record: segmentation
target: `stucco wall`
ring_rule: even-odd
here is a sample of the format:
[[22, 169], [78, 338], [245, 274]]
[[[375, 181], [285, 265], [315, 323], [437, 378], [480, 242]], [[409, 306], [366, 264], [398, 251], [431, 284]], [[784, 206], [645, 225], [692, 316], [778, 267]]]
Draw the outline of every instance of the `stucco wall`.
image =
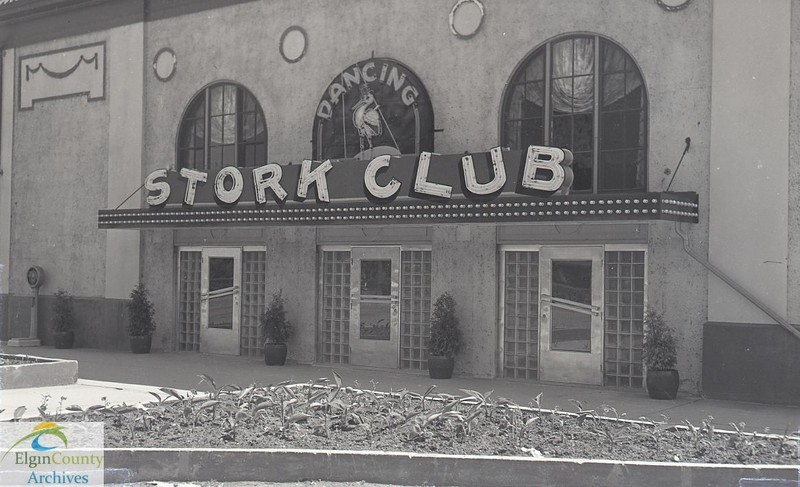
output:
[[[49, 295], [62, 288], [77, 296], [104, 296], [105, 233], [97, 228], [96, 209], [106, 207], [109, 111], [109, 98], [88, 102], [85, 94], [36, 102], [31, 110], [16, 111], [14, 120], [11, 241], [10, 292], [16, 294], [31, 294], [25, 279], [25, 268], [34, 264], [41, 266], [47, 274], [41, 292]], [[17, 57], [107, 40], [106, 34], [77, 37], [16, 49]]]
[[[17, 75], [14, 84], [15, 103], [10, 104], [13, 110], [13, 172], [9, 172], [11, 201], [9, 287], [10, 293], [24, 296], [32, 294], [25, 280], [25, 271], [29, 265], [41, 265], [46, 276], [40, 293], [46, 297], [61, 288], [88, 303], [84, 316], [101, 336], [87, 341], [84, 345], [114, 343], [120, 331], [124, 332], [124, 318], [117, 312], [111, 323], [102, 298], [110, 298], [108, 305], [118, 309], [120, 298], [126, 298], [138, 278], [139, 256], [139, 232], [129, 230], [108, 232], [97, 228], [97, 209], [118, 206], [140, 184], [142, 131], [142, 24], [134, 24], [101, 32], [22, 47], [14, 50]], [[103, 98], [89, 100], [85, 93], [34, 101], [32, 108], [21, 110], [17, 100], [26, 74], [20, 73], [20, 58], [54, 52], [44, 67], [59, 72], [51, 63], [61, 50], [69, 51], [93, 43], [103, 43], [104, 57], [97, 70], [79, 63], [79, 69], [60, 77], [47, 75], [41, 70], [31, 73], [39, 81], [49, 79], [56, 92], [65, 82], [74, 86], [89, 86], [98, 69], [102, 76]], [[46, 91], [37, 93], [43, 96], [51, 94]]]
[[143, 230], [141, 234], [141, 279], [148, 288], [155, 310], [156, 329], [152, 339], [152, 351], [168, 351], [177, 349], [176, 306], [177, 267], [176, 252], [173, 247], [173, 232], [168, 230]]
[[[165, 167], [175, 167], [175, 142], [180, 119], [190, 99], [207, 83], [228, 79], [244, 84], [260, 102], [268, 121], [270, 162], [298, 161], [311, 156], [311, 130], [316, 106], [329, 83], [343, 68], [372, 56], [392, 57], [405, 64], [419, 76], [431, 97], [435, 116], [435, 150], [443, 154], [485, 150], [499, 144], [499, 115], [504, 88], [515, 67], [534, 49], [554, 36], [574, 32], [597, 33], [618, 42], [637, 61], [644, 77], [649, 95], [649, 190], [664, 190], [688, 136], [693, 142], [671, 189], [700, 193], [700, 224], [687, 226], [694, 248], [707, 251], [711, 100], [711, 0], [695, 0], [683, 11], [666, 13], [653, 2], [576, 0], [510, 0], [486, 2], [487, 13], [478, 35], [466, 41], [451, 35], [446, 21], [452, 2], [374, 0], [370, 1], [263, 0], [145, 23], [142, 34], [143, 58], [128, 61], [143, 64], [141, 170], [124, 164], [126, 179]], [[108, 201], [109, 123], [113, 122], [108, 99], [89, 103], [81, 96], [38, 103], [33, 111], [17, 113], [14, 147], [14, 213], [12, 261], [24, 266], [34, 259], [54, 276], [43, 289], [46, 295], [63, 286], [79, 295], [103, 296], [107, 291], [105, 262], [120, 256], [107, 254], [104, 232], [96, 229], [96, 210], [119, 202]], [[434, 263], [442, 276], [457, 272], [458, 278], [435, 283], [434, 298], [452, 284], [467, 326], [473, 327], [467, 345], [474, 353], [459, 365], [459, 373], [485, 375], [494, 373], [496, 338], [496, 228], [491, 224], [470, 227], [442, 226], [434, 232]], [[649, 300], [680, 333], [680, 367], [687, 389], [695, 388], [700, 379], [701, 324], [706, 320], [707, 279], [705, 272], [682, 251], [671, 224], [662, 221], [649, 226]], [[153, 349], [173, 349], [175, 340], [175, 231], [142, 231], [140, 257], [142, 274], [155, 300], [159, 325]], [[284, 250], [298, 270], [291, 280], [270, 276], [275, 286], [314, 296], [314, 259], [308, 244], [294, 245], [285, 230], [275, 229], [263, 241]], [[297, 24], [308, 32], [308, 52], [299, 63], [287, 64], [279, 54], [279, 38], [287, 27]], [[177, 55], [177, 72], [168, 82], [158, 81], [150, 67], [159, 48], [170, 47]], [[107, 32], [21, 48], [18, 55], [112, 38]], [[313, 340], [297, 338], [296, 360], [313, 357]], [[12, 267], [12, 292], [27, 292], [19, 270]], [[106, 97], [125, 91], [129, 83], [111, 80]], [[473, 252], [474, 265], [464, 267], [459, 252]], [[315, 320], [305, 307], [294, 320]], [[111, 60], [121, 52], [111, 43], [106, 54]], [[296, 274], [309, 281], [294, 283]]]
[[[681, 191], [697, 191], [700, 195], [701, 224], [687, 226], [694, 247], [704, 253], [707, 249], [709, 156], [711, 93], [711, 0], [697, 0], [679, 12], [665, 12], [653, 2], [622, 0], [611, 3], [586, 0], [528, 2], [521, 0], [486, 2], [487, 13], [480, 32], [466, 41], [452, 36], [446, 22], [452, 2], [376, 0], [367, 4], [352, 0], [333, 3], [298, 0], [272, 2], [260, 1], [148, 23], [145, 27], [145, 64], [150, 63], [159, 49], [169, 46], [178, 56], [177, 72], [169, 82], [161, 82], [148, 70], [145, 75], [144, 172], [175, 165], [175, 142], [180, 119], [189, 101], [205, 84], [230, 79], [246, 86], [260, 102], [268, 122], [270, 162], [298, 161], [311, 156], [311, 129], [316, 106], [329, 83], [343, 68], [372, 56], [392, 57], [405, 64], [420, 77], [432, 100], [436, 125], [435, 150], [441, 153], [484, 150], [499, 144], [499, 115], [504, 87], [516, 66], [526, 55], [551, 37], [572, 32], [590, 32], [609, 37], [626, 49], [639, 65], [647, 85], [649, 100], [649, 190], [664, 190], [684, 147], [684, 139], [690, 136], [693, 142], [671, 189]], [[650, 261], [649, 301], [678, 329], [682, 346], [679, 359], [685, 389], [696, 389], [699, 383], [703, 323], [706, 319], [707, 274], [684, 253], [670, 223], [658, 222], [649, 227]], [[495, 303], [496, 261], [495, 230], [491, 227], [474, 227], [471, 232], [487, 236], [483, 246], [454, 240], [433, 256], [451, 262], [451, 245], [467, 246], [484, 268], [476, 269], [483, 287], [463, 289], [457, 299], [462, 306], [481, 301]], [[308, 52], [299, 63], [288, 64], [279, 56], [279, 39], [285, 28], [297, 24], [308, 32]], [[460, 366], [462, 373], [492, 374], [494, 369], [494, 349]], [[496, 310], [488, 305], [474, 319], [493, 324], [486, 329], [495, 334]], [[438, 242], [450, 242], [449, 229], [439, 229]], [[163, 273], [175, 266], [152, 269], [146, 272]], [[185, 32], [203, 32], [189, 37]], [[494, 338], [485, 345], [494, 348]]]
[[463, 348], [456, 361], [455, 374], [483, 377], [494, 376], [496, 367], [497, 333], [497, 271], [496, 228], [490, 224], [470, 225], [442, 225], [435, 227], [433, 234], [432, 263], [432, 306], [441, 294], [449, 291], [456, 303], [456, 314], [459, 319], [464, 341]]
[[[789, 95], [791, 2], [787, 0], [764, 1], [726, 0], [714, 3], [712, 139], [710, 191], [711, 195], [709, 253], [710, 260], [781, 316], [786, 316], [787, 304], [788, 167], [789, 123]], [[714, 276], [709, 282], [709, 321], [737, 323], [774, 323], [771, 319]], [[746, 20], [749, 26], [748, 36], [743, 36], [738, 21]]]
[[790, 95], [789, 100], [789, 158], [788, 181], [788, 285], [787, 290], [788, 318], [791, 323], [800, 323], [800, 302], [797, 298], [800, 294], [800, 5], [795, 1], [791, 7]]
[[[589, 32], [608, 36], [624, 47], [640, 65], [651, 97], [651, 170], [656, 182], [663, 180], [662, 170], [675, 164], [687, 135], [702, 143], [706, 124], [710, 66], [710, 0], [698, 0], [679, 13], [668, 13], [649, 2], [623, 0], [608, 4], [585, 0], [539, 2], [534, 6], [523, 0], [488, 3], [484, 25], [474, 38], [462, 41], [451, 34], [446, 22], [451, 4], [414, 0], [400, 3], [382, 0], [365, 3], [353, 0], [332, 3], [304, 0], [269, 2], [261, 1], [148, 23], [145, 30], [145, 62], [151, 62], [159, 49], [167, 46], [175, 51], [178, 61], [176, 75], [168, 82], [159, 82], [150, 71], [146, 76], [147, 109], [146, 140], [148, 169], [174, 165], [176, 133], [181, 116], [192, 96], [210, 82], [227, 79], [239, 82], [252, 91], [264, 109], [270, 136], [269, 161], [297, 161], [311, 156], [311, 129], [316, 106], [328, 85], [346, 66], [374, 55], [392, 57], [406, 64], [420, 77], [432, 99], [437, 129], [435, 150], [441, 153], [486, 150], [498, 143], [499, 112], [504, 87], [515, 67], [529, 52], [553, 36], [573, 32]], [[279, 38], [286, 28], [297, 23], [308, 32], [308, 51], [299, 63], [287, 64], [279, 55]], [[183, 33], [200, 31], [202, 35], [187, 36]]]

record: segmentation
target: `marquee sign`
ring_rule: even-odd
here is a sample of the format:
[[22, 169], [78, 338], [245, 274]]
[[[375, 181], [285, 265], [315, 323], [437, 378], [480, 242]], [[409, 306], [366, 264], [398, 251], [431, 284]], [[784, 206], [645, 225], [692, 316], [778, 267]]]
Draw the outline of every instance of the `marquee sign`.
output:
[[433, 110], [428, 94], [419, 78], [406, 66], [390, 58], [373, 58], [353, 64], [342, 71], [327, 87], [317, 107], [312, 138], [314, 158], [320, 160], [332, 158], [354, 158], [369, 159], [381, 154], [416, 154], [433, 149]]
[[662, 219], [698, 222], [698, 199], [695, 193], [582, 194], [569, 195], [572, 155], [568, 150], [530, 145], [527, 151], [506, 151], [496, 147], [483, 154], [439, 155], [424, 152], [418, 156], [379, 156], [371, 160], [305, 161], [298, 165], [283, 166], [275, 164], [246, 168], [226, 167], [213, 174], [183, 168], [180, 172], [161, 170], [153, 171], [145, 181], [149, 209], [131, 210], [100, 210], [98, 223], [101, 228], [129, 228], [230, 225], [345, 224], [434, 222], [643, 220]]

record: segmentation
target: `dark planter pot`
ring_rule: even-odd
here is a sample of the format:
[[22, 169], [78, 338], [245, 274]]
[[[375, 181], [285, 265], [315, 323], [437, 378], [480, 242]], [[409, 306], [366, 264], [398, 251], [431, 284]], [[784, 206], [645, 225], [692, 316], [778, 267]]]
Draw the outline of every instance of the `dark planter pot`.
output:
[[130, 346], [132, 353], [141, 354], [150, 352], [152, 339], [151, 335], [144, 335], [142, 336], [129, 336], [130, 342]]
[[428, 357], [428, 363], [429, 377], [435, 379], [448, 379], [452, 377], [454, 366], [454, 358], [450, 357], [432, 355]]
[[53, 332], [54, 347], [58, 349], [69, 349], [73, 347], [74, 341], [74, 332], [70, 330], [71, 331], [57, 331]]
[[286, 344], [277, 344], [265, 343], [264, 348], [264, 354], [265, 364], [269, 366], [276, 365], [284, 365], [286, 360], [288, 348]]
[[677, 370], [671, 369], [667, 370], [647, 370], [646, 383], [649, 396], [654, 399], [665, 399], [672, 400], [676, 398], [679, 386], [679, 374]]

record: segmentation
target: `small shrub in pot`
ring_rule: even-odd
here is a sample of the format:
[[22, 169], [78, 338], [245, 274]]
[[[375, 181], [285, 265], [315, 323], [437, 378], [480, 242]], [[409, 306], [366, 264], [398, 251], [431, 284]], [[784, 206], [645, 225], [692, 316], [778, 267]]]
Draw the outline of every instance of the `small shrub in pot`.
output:
[[285, 301], [280, 290], [279, 292], [272, 295], [272, 300], [263, 314], [260, 321], [262, 335], [264, 338], [264, 352], [266, 365], [284, 365], [286, 360], [287, 352], [287, 343], [291, 333], [291, 325], [286, 316]]
[[428, 367], [430, 377], [444, 379], [452, 377], [454, 365], [454, 358], [462, 348], [462, 338], [458, 319], [456, 315], [456, 304], [454, 298], [448, 293], [444, 293], [435, 301], [430, 326], [430, 337], [428, 347]]
[[643, 357], [647, 371], [646, 382], [648, 393], [653, 399], [676, 399], [679, 383], [679, 375], [675, 367], [677, 360], [676, 342], [672, 330], [665, 322], [662, 316], [652, 309], [647, 309], [644, 321], [645, 331], [643, 349]]
[[154, 306], [149, 297], [149, 293], [144, 283], [139, 282], [132, 291], [130, 295], [131, 302], [126, 303], [126, 307], [128, 315], [128, 331], [132, 353], [149, 353], [151, 347], [152, 335], [156, 327], [154, 319]]
[[54, 348], [65, 349], [72, 348], [74, 343], [74, 333], [73, 329], [75, 324], [74, 309], [73, 298], [71, 294], [63, 289], [59, 289], [54, 296], [55, 300], [53, 304], [53, 318], [52, 325], [54, 344]]

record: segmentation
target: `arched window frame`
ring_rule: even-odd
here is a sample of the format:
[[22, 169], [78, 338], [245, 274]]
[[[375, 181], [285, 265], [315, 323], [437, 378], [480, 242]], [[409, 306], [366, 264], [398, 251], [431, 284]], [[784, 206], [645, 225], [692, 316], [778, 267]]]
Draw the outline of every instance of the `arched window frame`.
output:
[[[221, 80], [208, 84], [196, 93], [187, 105], [181, 118], [176, 139], [176, 165], [178, 169], [187, 168], [205, 171], [213, 171], [225, 166], [251, 167], [266, 164], [268, 155], [268, 127], [261, 105], [251, 91], [242, 85], [231, 80]], [[222, 89], [222, 112], [215, 113], [210, 109], [212, 101], [212, 90]], [[232, 143], [225, 143], [225, 128], [228, 121], [232, 123], [235, 131]], [[226, 110], [224, 97], [227, 89], [234, 91], [233, 110]], [[213, 124], [220, 120], [219, 126], [222, 141], [217, 142], [212, 141]], [[248, 121], [252, 123], [252, 132], [254, 140], [242, 132]], [[259, 123], [264, 129], [258, 132]], [[232, 161], [230, 154], [226, 154], [226, 149], [232, 153]], [[186, 143], [187, 138], [191, 138], [191, 143]], [[202, 143], [197, 143], [202, 137]]]
[[[553, 140], [554, 129], [553, 125], [554, 113], [552, 106], [553, 72], [553, 46], [563, 41], [585, 38], [592, 39], [594, 52], [593, 79], [592, 131], [591, 154], [591, 188], [582, 190], [573, 188], [573, 193], [607, 193], [646, 192], [648, 187], [649, 97], [647, 91], [647, 85], [642, 72], [632, 55], [618, 43], [606, 37], [593, 33], [577, 32], [557, 36], [548, 40], [531, 50], [516, 66], [506, 85], [502, 98], [499, 124], [500, 144], [515, 149], [526, 149], [527, 143], [516, 146], [510, 143], [510, 122], [522, 123], [522, 119], [513, 119], [509, 117], [511, 98], [516, 86], [531, 82], [524, 78], [519, 82], [520, 76], [532, 65], [540, 54], [544, 53], [544, 75], [542, 79], [544, 86], [544, 101], [541, 140], [534, 142], [544, 145], [558, 145], [573, 150], [573, 148]], [[619, 74], [615, 71], [605, 72], [604, 59], [602, 48], [606, 43], [625, 55], [626, 66], [624, 74], [635, 74], [641, 82], [642, 93], [641, 106], [636, 109], [608, 110], [601, 107], [605, 76]], [[641, 120], [640, 126], [639, 145], [622, 148], [606, 148], [603, 143], [603, 115], [637, 111]], [[640, 170], [636, 175], [636, 183], [625, 187], [611, 187], [607, 181], [604, 187], [600, 187], [603, 174], [601, 154], [616, 152], [639, 151]], [[630, 62], [630, 69], [626, 68]]]

